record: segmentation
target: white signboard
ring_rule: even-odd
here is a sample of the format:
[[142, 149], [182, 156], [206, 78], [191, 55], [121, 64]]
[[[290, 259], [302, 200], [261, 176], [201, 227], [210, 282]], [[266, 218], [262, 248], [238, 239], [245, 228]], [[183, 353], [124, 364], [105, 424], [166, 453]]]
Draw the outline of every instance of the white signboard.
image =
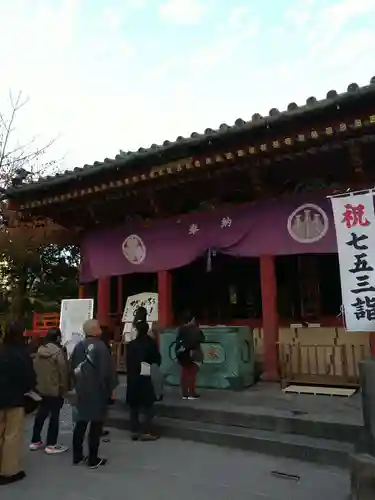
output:
[[340, 197], [335, 197], [331, 199], [334, 217], [338, 249], [342, 295], [346, 330], [351, 331], [375, 331], [375, 219], [372, 193]]
[[94, 299], [65, 299], [61, 301], [60, 323], [60, 327], [62, 334], [62, 344], [66, 347], [69, 356], [78, 342], [84, 338], [83, 328], [83, 323], [87, 320], [93, 318], [94, 304]]
[[147, 319], [151, 322], [156, 322], [158, 319], [158, 293], [153, 293], [146, 292], [131, 296], [130, 295], [127, 299], [123, 314], [122, 321], [124, 323], [128, 322], [132, 323], [134, 318], [134, 313], [137, 308], [142, 306], [146, 308], [148, 314]]
[[128, 297], [124, 310], [122, 320], [124, 324], [123, 334], [125, 342], [129, 342], [134, 339], [136, 333], [132, 325], [134, 318], [134, 313], [138, 307], [145, 307], [147, 311], [147, 317], [150, 328], [151, 328], [153, 323], [158, 321], [158, 293], [153, 293], [146, 292]]

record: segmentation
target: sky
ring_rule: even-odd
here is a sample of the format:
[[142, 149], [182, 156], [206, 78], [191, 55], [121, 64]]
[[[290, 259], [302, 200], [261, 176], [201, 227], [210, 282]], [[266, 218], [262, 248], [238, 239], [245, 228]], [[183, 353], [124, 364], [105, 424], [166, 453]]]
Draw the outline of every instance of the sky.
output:
[[7, 92], [21, 90], [30, 100], [19, 116], [18, 126], [14, 134], [20, 142], [34, 135], [40, 143], [58, 137], [52, 154], [64, 157], [64, 166], [69, 169], [113, 157], [121, 150], [127, 151], [158, 144], [210, 128], [218, 128], [221, 123], [233, 124], [238, 117], [248, 121], [254, 113], [267, 114], [273, 106], [283, 111], [292, 100], [302, 105], [310, 95], [322, 99], [331, 88], [343, 93], [352, 81], [365, 86], [375, 74], [374, 54], [375, 40], [375, 0], [0, 0], [0, 111], [7, 111]]

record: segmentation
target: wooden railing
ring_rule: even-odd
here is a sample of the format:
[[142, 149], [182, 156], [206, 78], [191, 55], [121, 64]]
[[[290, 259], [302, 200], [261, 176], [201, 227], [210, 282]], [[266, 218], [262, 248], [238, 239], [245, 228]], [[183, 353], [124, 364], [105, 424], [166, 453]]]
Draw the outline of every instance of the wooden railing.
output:
[[32, 329], [25, 332], [25, 336], [30, 337], [41, 337], [45, 336], [50, 328], [58, 328], [60, 321], [60, 317], [59, 313], [38, 313], [34, 312]]
[[370, 355], [369, 346], [365, 345], [323, 345], [283, 344], [278, 343], [278, 351], [279, 371], [282, 384], [293, 383], [327, 385], [335, 385], [353, 387], [357, 387], [359, 383], [358, 363], [362, 360]]

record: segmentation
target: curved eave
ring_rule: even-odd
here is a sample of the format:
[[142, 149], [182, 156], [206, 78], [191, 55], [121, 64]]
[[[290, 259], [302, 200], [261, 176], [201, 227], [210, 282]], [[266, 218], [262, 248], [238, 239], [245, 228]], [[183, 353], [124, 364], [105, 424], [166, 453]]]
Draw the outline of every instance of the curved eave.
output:
[[178, 137], [175, 142], [165, 141], [162, 146], [154, 145], [147, 149], [141, 148], [135, 152], [121, 153], [113, 159], [107, 158], [103, 161], [62, 173], [42, 178], [35, 182], [8, 189], [5, 195], [11, 199], [16, 199], [21, 195], [26, 195], [30, 193], [66, 184], [79, 178], [80, 180], [116, 169], [121, 170], [136, 163], [160, 163], [161, 157], [165, 157], [166, 161], [175, 161], [185, 156], [186, 151], [203, 146], [211, 141], [219, 141], [224, 138], [228, 139], [263, 128], [278, 125], [282, 126], [284, 122], [299, 121], [302, 117], [306, 119], [313, 118], [323, 113], [333, 111], [343, 105], [350, 105], [359, 100], [364, 100], [375, 95], [375, 78], [373, 78], [370, 85], [360, 88], [355, 84], [350, 85], [347, 92], [338, 95], [333, 91], [328, 92], [326, 99], [318, 101], [312, 97], [308, 99], [306, 105], [299, 107], [292, 103], [288, 107], [287, 111], [280, 112], [275, 108], [271, 109], [270, 114], [264, 118], [255, 113], [251, 121], [237, 120], [233, 126], [222, 124], [218, 130], [206, 129], [204, 134], [193, 133], [190, 138]]

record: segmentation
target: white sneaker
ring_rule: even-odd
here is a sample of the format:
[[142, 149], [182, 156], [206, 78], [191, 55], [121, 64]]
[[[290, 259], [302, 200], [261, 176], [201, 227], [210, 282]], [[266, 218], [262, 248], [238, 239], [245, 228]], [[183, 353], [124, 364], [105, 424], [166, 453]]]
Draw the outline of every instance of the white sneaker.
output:
[[30, 443], [29, 447], [30, 451], [36, 451], [41, 449], [44, 448], [44, 444], [41, 440], [40, 442], [35, 442]]
[[67, 451], [68, 449], [68, 447], [56, 444], [55, 446], [47, 446], [45, 449], [45, 453], [50, 455], [63, 453]]

